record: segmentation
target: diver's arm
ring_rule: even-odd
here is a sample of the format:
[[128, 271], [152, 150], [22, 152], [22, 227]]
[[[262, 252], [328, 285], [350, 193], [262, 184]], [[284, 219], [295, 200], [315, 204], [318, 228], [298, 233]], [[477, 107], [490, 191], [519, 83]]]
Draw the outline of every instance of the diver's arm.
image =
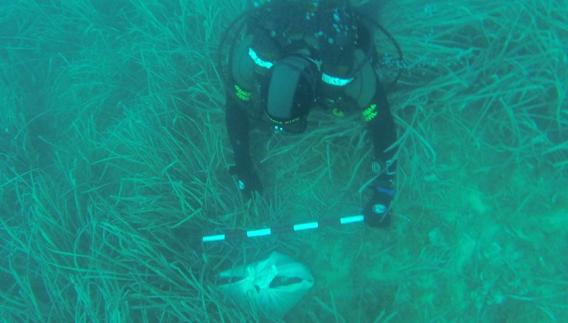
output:
[[252, 164], [250, 156], [249, 131], [249, 122], [247, 113], [239, 104], [232, 94], [227, 94], [226, 117], [226, 125], [228, 132], [231, 145], [233, 149], [233, 157], [237, 170], [248, 171], [252, 170]]
[[397, 140], [395, 124], [393, 119], [383, 86], [378, 81], [377, 84], [374, 98], [371, 104], [363, 110], [363, 118], [368, 121], [367, 128], [374, 147], [374, 161], [381, 166], [382, 176], [385, 180], [392, 181], [394, 176], [394, 171], [396, 168], [395, 162], [393, 158], [395, 151], [393, 148], [389, 149]]
[[[235, 166], [231, 167], [230, 172], [237, 177], [237, 186], [248, 198], [252, 192], [261, 192], [262, 188], [262, 184], [260, 179], [254, 170], [250, 155], [249, 132], [249, 120], [248, 115], [242, 103], [237, 100], [242, 100], [243, 96], [234, 96], [230, 94], [227, 96], [226, 117], [226, 123], [229, 135], [230, 142], [233, 149], [233, 154]], [[243, 95], [249, 92], [240, 92], [243, 90], [236, 90]]]
[[252, 164], [250, 155], [249, 136], [249, 114], [248, 112], [254, 99], [252, 91], [255, 82], [254, 71], [254, 64], [247, 53], [250, 46], [250, 38], [243, 41], [239, 41], [236, 45], [229, 62], [230, 76], [227, 80], [226, 85], [226, 125], [228, 132], [230, 142], [233, 152], [235, 168], [240, 171], [248, 171], [252, 169]]
[[[394, 180], [395, 174], [395, 162], [393, 158], [394, 154], [391, 146], [396, 142], [396, 130], [383, 87], [377, 82], [376, 89], [373, 101], [368, 107], [363, 110], [363, 119], [368, 122], [368, 130], [374, 145], [374, 158], [373, 167], [375, 172], [378, 172], [378, 176], [371, 186], [372, 196], [363, 209], [366, 223], [373, 227], [385, 227], [390, 224], [392, 216], [391, 207], [391, 203], [396, 193]], [[380, 167], [375, 167], [375, 165], [380, 165]]]

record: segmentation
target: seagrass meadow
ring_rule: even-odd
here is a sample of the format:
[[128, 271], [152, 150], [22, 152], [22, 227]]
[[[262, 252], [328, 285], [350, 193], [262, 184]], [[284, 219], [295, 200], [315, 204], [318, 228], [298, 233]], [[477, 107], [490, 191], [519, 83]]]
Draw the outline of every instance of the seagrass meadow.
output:
[[403, 74], [388, 95], [397, 126], [397, 193], [393, 206], [393, 223], [388, 229], [374, 229], [361, 224], [323, 228], [314, 231], [208, 244], [200, 244], [202, 234], [327, 219], [360, 212], [366, 200], [366, 186], [372, 179], [370, 161], [372, 148], [359, 116], [337, 118], [319, 109], [310, 114], [308, 132], [296, 137], [274, 136], [260, 125], [251, 129], [252, 154], [265, 190], [251, 200], [243, 199], [227, 169], [233, 164], [224, 118], [225, 89], [216, 59], [223, 31], [245, 8], [245, 0], [74, 0], [0, 1], [0, 322], [264, 322], [266, 318], [227, 302], [216, 286], [216, 275], [222, 270], [257, 260], [274, 251], [289, 255], [307, 266], [315, 277], [313, 287], [281, 322], [568, 322], [568, 0], [487, 1], [483, 0], [388, 0], [377, 19], [397, 40], [405, 55], [401, 62], [391, 42], [379, 32], [375, 38], [380, 56], [379, 70], [385, 82], [400, 70]]

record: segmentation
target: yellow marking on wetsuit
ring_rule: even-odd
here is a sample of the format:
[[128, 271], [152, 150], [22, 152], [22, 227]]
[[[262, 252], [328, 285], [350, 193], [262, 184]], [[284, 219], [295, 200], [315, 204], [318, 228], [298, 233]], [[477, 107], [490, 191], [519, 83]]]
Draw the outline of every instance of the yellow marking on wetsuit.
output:
[[252, 93], [247, 91], [243, 89], [239, 86], [238, 85], [234, 85], [235, 93], [236, 97], [242, 101], [250, 101]]
[[364, 121], [369, 122], [376, 118], [378, 116], [377, 105], [375, 104], [371, 104], [370, 106], [363, 110], [362, 115]]
[[345, 116], [345, 112], [341, 109], [336, 107], [332, 109], [332, 114], [336, 117], [343, 117]]

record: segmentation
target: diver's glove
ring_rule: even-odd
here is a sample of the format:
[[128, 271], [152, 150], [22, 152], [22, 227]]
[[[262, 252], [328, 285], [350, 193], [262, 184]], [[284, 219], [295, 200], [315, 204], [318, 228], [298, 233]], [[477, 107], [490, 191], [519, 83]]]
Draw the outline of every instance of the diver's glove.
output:
[[235, 175], [237, 183], [237, 187], [243, 194], [246, 198], [250, 198], [253, 192], [262, 193], [262, 184], [259, 178], [254, 170], [250, 167], [246, 167], [232, 166], [229, 170], [230, 174]]
[[392, 217], [391, 210], [391, 203], [395, 194], [394, 182], [390, 176], [381, 176], [372, 184], [372, 196], [371, 198], [364, 208], [363, 213], [365, 216], [365, 222], [372, 227], [379, 227], [383, 228], [389, 226]]

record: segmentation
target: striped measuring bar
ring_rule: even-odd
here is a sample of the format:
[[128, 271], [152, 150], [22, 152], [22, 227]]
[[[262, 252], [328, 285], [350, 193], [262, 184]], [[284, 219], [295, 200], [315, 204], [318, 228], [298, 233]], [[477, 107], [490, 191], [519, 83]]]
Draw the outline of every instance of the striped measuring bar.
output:
[[337, 225], [344, 225], [364, 222], [365, 218], [364, 215], [353, 215], [349, 216], [345, 216], [338, 219], [321, 221], [315, 221], [295, 224], [287, 226], [271, 227], [249, 230], [236, 230], [230, 233], [225, 233], [206, 235], [202, 237], [202, 242], [205, 243], [220, 242], [225, 241], [231, 238], [252, 238], [265, 237], [280, 233], [290, 233], [313, 230], [326, 226]]

